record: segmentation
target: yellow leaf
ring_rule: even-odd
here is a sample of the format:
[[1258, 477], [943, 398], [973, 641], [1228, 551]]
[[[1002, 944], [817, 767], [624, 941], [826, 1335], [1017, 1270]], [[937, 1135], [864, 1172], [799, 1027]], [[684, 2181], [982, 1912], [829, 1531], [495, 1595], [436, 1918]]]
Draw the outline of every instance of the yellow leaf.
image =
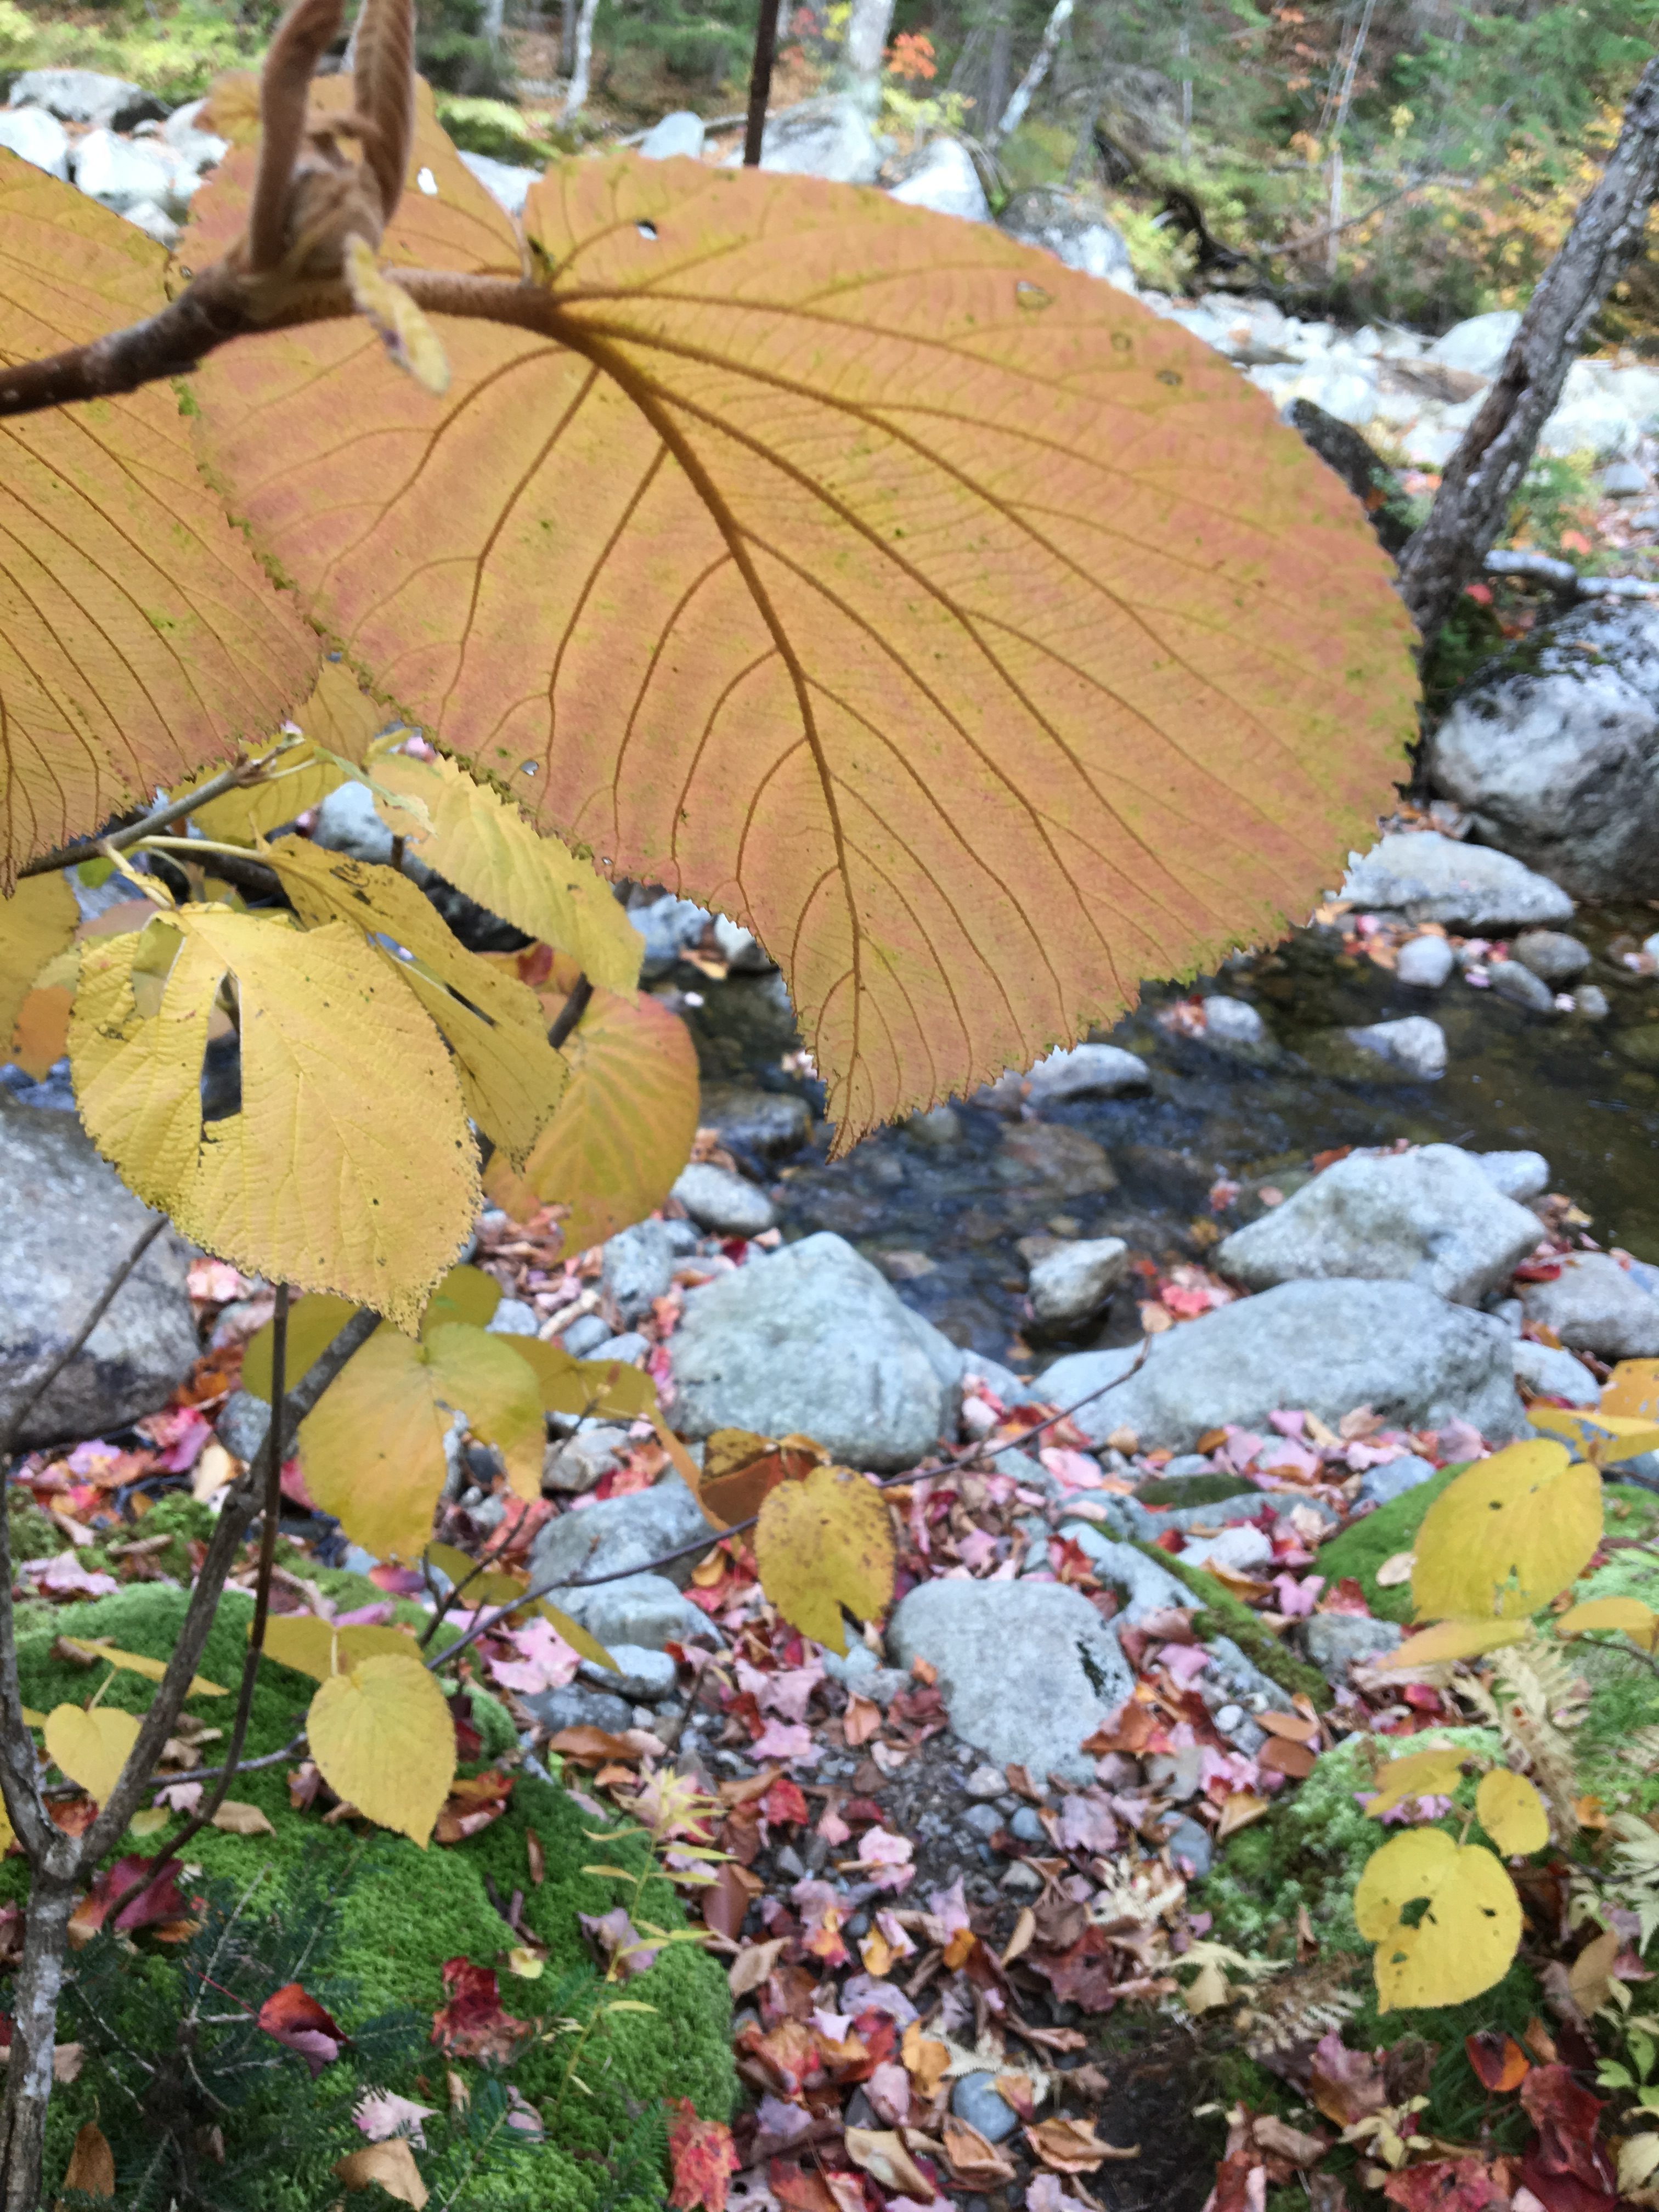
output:
[[[290, 1390], [361, 1308], [349, 1300], [324, 1293], [314, 1293], [292, 1302], [289, 1316], [286, 1351], [286, 1384]], [[267, 1321], [247, 1341], [241, 1373], [241, 1387], [269, 1404], [270, 1397], [274, 1323]]]
[[428, 2203], [428, 2192], [406, 2138], [394, 2137], [350, 2154], [337, 2162], [333, 2172], [347, 2190], [354, 2192], [376, 2185], [393, 2199], [419, 2209]]
[[[0, 694], [5, 709], [0, 750], [0, 894], [26, 857], [96, 829], [135, 800], [144, 805], [210, 757], [223, 760], [244, 737], [264, 735], [310, 684], [319, 644], [289, 595], [274, 591], [219, 495], [203, 480], [193, 448], [196, 428], [164, 380], [137, 392], [11, 419], [0, 497]], [[128, 222], [8, 151], [0, 155], [0, 358], [13, 364], [95, 340], [164, 307], [168, 254]], [[0, 1027], [0, 1052], [10, 1037], [15, 1009]]]
[[606, 1648], [578, 1622], [544, 1599], [538, 1601], [538, 1608], [563, 1641], [582, 1656], [612, 1671], [620, 1671], [618, 1663]]
[[137, 1717], [115, 1708], [98, 1707], [88, 1711], [67, 1704], [58, 1706], [47, 1716], [45, 1730], [46, 1751], [66, 1778], [80, 1785], [100, 1805], [106, 1802], [116, 1784], [140, 1731]]
[[[85, 1639], [65, 1637], [60, 1640], [72, 1650], [94, 1656], [122, 1670], [133, 1672], [158, 1683], [166, 1674], [165, 1662], [148, 1656], [128, 1652], [103, 1639]], [[192, 1678], [187, 1695], [223, 1696], [228, 1693], [224, 1687], [199, 1676]]]
[[388, 937], [413, 957], [405, 962], [376, 944], [374, 955], [426, 1010], [455, 1053], [466, 1110], [514, 1164], [522, 1161], [555, 1113], [570, 1076], [565, 1060], [549, 1044], [540, 1001], [529, 987], [463, 947], [414, 883], [392, 869], [349, 859], [295, 838], [261, 848], [261, 857], [276, 871], [303, 921], [315, 927], [334, 921], [365, 932], [371, 940]]
[[[1353, 1909], [1360, 1935], [1377, 1947], [1374, 1960], [1380, 2009], [1453, 2006], [1479, 1995], [1501, 1980], [1517, 1949], [1522, 1917], [1513, 1883], [1499, 1859], [1481, 1846], [1461, 1846], [1439, 1828], [1422, 1827], [1388, 1841], [1367, 1862], [1354, 1893]], [[1422, 1908], [1411, 1926], [1402, 1916], [1415, 1905]]]
[[433, 1292], [422, 1320], [422, 1334], [444, 1323], [459, 1322], [482, 1328], [487, 1328], [501, 1300], [501, 1287], [494, 1277], [479, 1268], [467, 1264], [451, 1268]]
[[467, 1605], [483, 1603], [494, 1606], [509, 1602], [525, 1595], [530, 1584], [526, 1572], [483, 1566], [454, 1546], [434, 1542], [427, 1547], [427, 1560], [443, 1573], [453, 1586], [465, 1585]]
[[649, 1214], [662, 1203], [689, 1158], [698, 1121], [700, 1092], [696, 1054], [684, 1024], [656, 1000], [642, 994], [636, 1002], [599, 990], [564, 1048], [572, 1079], [558, 1109], [517, 1176], [506, 1160], [491, 1159], [484, 1182], [489, 1198], [518, 1220], [526, 1218], [545, 1202], [562, 1203], [571, 1210], [562, 1225], [565, 1251], [580, 1252]]
[[68, 1028], [73, 1000], [73, 989], [63, 985], [40, 985], [29, 991], [18, 1013], [11, 1036], [10, 1059], [34, 1081], [41, 1081], [67, 1051]]
[[526, 934], [573, 957], [595, 987], [617, 993], [631, 993], [638, 980], [644, 939], [590, 860], [574, 854], [558, 838], [534, 828], [513, 803], [442, 756], [428, 763], [399, 752], [377, 754], [374, 769], [376, 782], [392, 793], [405, 793], [424, 800], [432, 826], [427, 833], [411, 830], [402, 810], [377, 798], [377, 811], [393, 833], [406, 835], [409, 851], [485, 908]]
[[648, 1372], [627, 1362], [575, 1358], [561, 1347], [538, 1339], [515, 1336], [509, 1340], [517, 1356], [529, 1365], [537, 1376], [542, 1406], [546, 1412], [625, 1421], [649, 1418], [658, 1403], [656, 1388]]
[[79, 908], [66, 877], [59, 872], [27, 879], [9, 896], [0, 900], [0, 1054], [9, 1057], [15, 1027], [40, 969], [70, 944], [79, 922]]
[[1528, 1634], [1528, 1623], [1486, 1620], [1453, 1620], [1438, 1623], [1408, 1638], [1401, 1646], [1366, 1662], [1377, 1670], [1409, 1668], [1474, 1656], [1492, 1650], [1524, 1641]]
[[321, 1684], [312, 1702], [307, 1723], [311, 1753], [329, 1786], [376, 1824], [404, 1832], [424, 1849], [447, 1795], [455, 1772], [455, 1733], [442, 1688], [417, 1659], [388, 1656], [371, 1658]]
[[378, 332], [390, 358], [428, 392], [440, 398], [447, 389], [450, 379], [449, 365], [441, 342], [423, 313], [404, 289], [388, 278], [377, 264], [372, 247], [362, 237], [351, 236], [346, 241], [343, 273], [355, 305]]
[[1648, 1416], [1620, 1414], [1605, 1409], [1570, 1409], [1540, 1404], [1528, 1407], [1528, 1419], [1533, 1425], [1564, 1438], [1598, 1465], [1612, 1465], [1659, 1447], [1659, 1422]]
[[1377, 1819], [1406, 1800], [1424, 1796], [1450, 1794], [1460, 1781], [1464, 1753], [1455, 1747], [1438, 1747], [1393, 1758], [1379, 1772], [1377, 1793], [1364, 1808], [1368, 1817]]
[[1629, 2197], [1646, 2182], [1659, 2165], [1659, 2134], [1646, 2131], [1624, 2137], [1617, 2145], [1617, 2182], [1621, 2197]]
[[135, 1813], [129, 1825], [131, 1832], [143, 1840], [161, 1832], [169, 1825], [173, 1816], [166, 1806], [157, 1806], [142, 1809]]
[[203, 1449], [191, 1474], [191, 1495], [197, 1503], [205, 1503], [236, 1477], [240, 1463], [217, 1438], [214, 1437]]
[[764, 1594], [793, 1626], [842, 1655], [846, 1650], [842, 1607], [866, 1620], [878, 1615], [891, 1600], [894, 1580], [894, 1551], [886, 1501], [864, 1476], [844, 1468], [820, 1466], [801, 1481], [782, 1483], [765, 1498], [755, 1533], [756, 1557]]
[[461, 1324], [447, 1323], [416, 1343], [384, 1327], [358, 1352], [300, 1428], [299, 1444], [308, 1487], [319, 1507], [340, 1519], [350, 1539], [380, 1557], [416, 1558], [427, 1547], [447, 1472], [444, 1439], [462, 1409], [473, 1435], [501, 1449], [514, 1492], [529, 1500], [538, 1496], [546, 1431], [534, 1376], [505, 1338]]
[[1620, 1362], [1613, 1370], [1601, 1393], [1601, 1409], [1603, 1413], [1659, 1420], [1659, 1359], [1631, 1359]]
[[[452, 1064], [432, 1024], [354, 929], [338, 923], [302, 933], [287, 917], [240, 915], [217, 907], [189, 907], [134, 935], [85, 943], [70, 1053], [82, 1117], [94, 1141], [141, 1198], [167, 1211], [182, 1232], [248, 1273], [356, 1298], [412, 1329], [431, 1287], [469, 1234], [477, 1210], [476, 1148]], [[198, 1084], [212, 1005], [226, 975], [233, 976], [240, 1014], [240, 1111], [204, 1126]], [[149, 939], [163, 931], [180, 939], [155, 1014], [140, 1012], [133, 975]]]
[[411, 1632], [387, 1625], [352, 1625], [339, 1628], [312, 1613], [274, 1615], [266, 1623], [264, 1651], [272, 1661], [321, 1681], [372, 1656], [417, 1656], [416, 1643]]
[[116, 2193], [116, 2172], [113, 2154], [107, 2141], [95, 2123], [87, 2122], [78, 2130], [63, 2184], [64, 2188], [92, 2196], [113, 2198]]
[[1413, 1589], [1419, 1619], [1459, 1617], [1517, 1619], [1537, 1611], [1573, 1581], [1593, 1555], [1602, 1530], [1601, 1486], [1596, 1469], [1583, 1462], [1573, 1463], [1563, 1445], [1545, 1440], [1510, 1445], [1456, 1478], [1431, 1506], [1419, 1530]]
[[1643, 1648], [1652, 1652], [1659, 1629], [1659, 1619], [1644, 1603], [1631, 1596], [1609, 1596], [1583, 1601], [1559, 1617], [1555, 1623], [1557, 1632], [1571, 1638], [1595, 1630], [1623, 1631]]
[[1612, 1968], [1626, 1941], [1616, 1930], [1607, 1930], [1595, 1936], [1574, 1960], [1569, 1972], [1569, 1993], [1584, 2014], [1591, 2016], [1607, 2002], [1612, 1984]]
[[228, 1832], [244, 1836], [272, 1834], [276, 1832], [272, 1823], [260, 1808], [252, 1803], [227, 1799], [219, 1805], [213, 1814], [211, 1824], [215, 1828]]
[[1476, 1813], [1481, 1826], [1504, 1856], [1523, 1855], [1540, 1850], [1549, 1841], [1548, 1814], [1538, 1791], [1530, 1781], [1504, 1768], [1483, 1775], [1476, 1794]]

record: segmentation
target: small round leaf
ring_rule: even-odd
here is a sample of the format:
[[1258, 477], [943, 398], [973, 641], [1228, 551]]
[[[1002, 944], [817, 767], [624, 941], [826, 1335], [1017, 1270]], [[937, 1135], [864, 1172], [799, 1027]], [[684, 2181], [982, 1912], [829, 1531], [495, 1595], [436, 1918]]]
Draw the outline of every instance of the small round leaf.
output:
[[1481, 1779], [1476, 1796], [1476, 1814], [1487, 1835], [1505, 1856], [1525, 1854], [1544, 1848], [1549, 1835], [1547, 1812], [1535, 1786], [1524, 1778], [1501, 1768], [1487, 1773]]
[[328, 1785], [376, 1824], [403, 1832], [424, 1849], [452, 1785], [456, 1759], [454, 1728], [441, 1687], [418, 1660], [397, 1655], [368, 1658], [348, 1672], [323, 1681], [311, 1704], [307, 1724], [311, 1752]]
[[1481, 1846], [1461, 1846], [1438, 1828], [1419, 1828], [1386, 1843], [1367, 1863], [1354, 1893], [1353, 1910], [1360, 1934], [1377, 1947], [1374, 1960], [1380, 2012], [1403, 2007], [1445, 2007], [1473, 1998], [1501, 1980], [1516, 1953], [1522, 1930], [1522, 1914], [1514, 1885], [1499, 1859]]

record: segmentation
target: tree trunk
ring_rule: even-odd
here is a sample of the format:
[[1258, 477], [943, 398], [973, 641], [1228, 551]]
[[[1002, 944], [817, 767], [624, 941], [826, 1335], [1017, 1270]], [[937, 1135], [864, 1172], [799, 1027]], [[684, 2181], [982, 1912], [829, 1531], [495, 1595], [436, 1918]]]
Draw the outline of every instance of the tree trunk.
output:
[[1005, 111], [1009, 97], [1012, 42], [1007, 0], [1002, 0], [992, 26], [986, 110], [991, 126]]
[[895, 0], [852, 0], [846, 43], [846, 57], [854, 94], [872, 118], [879, 109], [881, 98], [880, 82]]
[[1011, 135], [1022, 122], [1032, 100], [1048, 74], [1061, 36], [1072, 15], [1075, 0], [1055, 0], [1036, 56], [1000, 114], [996, 125], [995, 141]]
[[577, 0], [562, 0], [559, 73], [568, 79], [574, 72], [575, 61]]
[[575, 23], [574, 55], [569, 87], [562, 119], [568, 120], [577, 115], [586, 104], [591, 88], [591, 69], [593, 27], [598, 0], [581, 0]]
[[68, 1923], [80, 1886], [76, 1877], [34, 1871], [27, 1904], [24, 1953], [15, 1984], [13, 2035], [7, 2067], [3, 2118], [0, 2119], [0, 2173], [3, 2173], [3, 2212], [37, 2212], [44, 2199], [42, 2164], [46, 2118], [52, 2087], [57, 2013], [64, 1978]]
[[1659, 60], [1646, 67], [1626, 109], [1620, 138], [1601, 179], [1582, 204], [1565, 243], [1538, 285], [1494, 384], [1447, 465], [1430, 515], [1401, 556], [1400, 588], [1424, 641], [1431, 642], [1494, 542], [1583, 339], [1610, 287], [1639, 246], [1650, 204], [1659, 185]]

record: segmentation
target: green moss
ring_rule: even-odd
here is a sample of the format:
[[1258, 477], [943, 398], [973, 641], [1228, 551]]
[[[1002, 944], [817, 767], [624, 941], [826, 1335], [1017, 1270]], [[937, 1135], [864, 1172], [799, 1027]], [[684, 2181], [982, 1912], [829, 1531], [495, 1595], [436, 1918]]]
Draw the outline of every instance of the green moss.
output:
[[1194, 1632], [1201, 1643], [1222, 1634], [1231, 1638], [1254, 1664], [1290, 1693], [1304, 1693], [1321, 1711], [1330, 1708], [1334, 1692], [1322, 1674], [1284, 1649], [1250, 1609], [1231, 1595], [1217, 1579], [1204, 1570], [1184, 1562], [1152, 1545], [1139, 1543], [1137, 1547], [1171, 1573], [1200, 1599], [1202, 1609], [1194, 1619]]
[[1417, 1532], [1429, 1508], [1467, 1462], [1443, 1468], [1428, 1480], [1359, 1520], [1321, 1547], [1317, 1565], [1329, 1584], [1346, 1577], [1358, 1581], [1375, 1615], [1406, 1625], [1413, 1618], [1410, 1583], [1380, 1588], [1376, 1580], [1376, 1570], [1389, 1558], [1413, 1548]]
[[53, 1557], [66, 1548], [67, 1540], [55, 1522], [33, 1500], [28, 1492], [20, 1486], [10, 1489], [7, 1498], [11, 1551], [14, 1564], [27, 1559]]
[[[631, 1868], [648, 1863], [640, 1841], [596, 1842], [585, 1832], [600, 1827], [557, 1787], [521, 1773], [506, 1815], [461, 1846], [419, 1849], [405, 1839], [381, 1835], [367, 1853], [348, 1830], [290, 1810], [283, 1763], [238, 1778], [233, 1795], [261, 1808], [276, 1830], [273, 1838], [240, 1838], [210, 1829], [193, 1842], [189, 1856], [210, 1876], [244, 1882], [267, 1860], [289, 1865], [314, 1852], [325, 1868], [362, 1861], [343, 1893], [341, 1969], [354, 1977], [364, 2016], [401, 2004], [428, 2015], [442, 2002], [441, 1965], [457, 1955], [499, 1968], [512, 1936], [490, 1902], [488, 1881], [504, 1899], [522, 1890], [525, 1920], [549, 1950], [548, 1987], [586, 1957], [577, 1914], [600, 1914], [631, 1893], [631, 1886], [580, 1871], [596, 1859]], [[735, 2090], [728, 2046], [729, 1996], [718, 1965], [695, 1946], [670, 1946], [626, 1993], [654, 2010], [615, 2016], [590, 2044], [579, 2071], [591, 2094], [568, 2094], [537, 2167], [535, 2202], [577, 2212], [600, 2201], [609, 2156], [643, 2110], [666, 2098], [690, 2097], [704, 2116], [727, 2116]], [[72, 1610], [73, 1629], [159, 1658], [171, 1651], [187, 1599], [183, 1590], [152, 1583]], [[314, 1686], [305, 1677], [267, 1662], [255, 1695], [247, 1753], [253, 1758], [286, 1745], [301, 1721]], [[19, 1639], [18, 1664], [24, 1703], [45, 1710], [66, 1698], [84, 1703], [93, 1676], [51, 1656], [51, 1633]], [[198, 1672], [229, 1689], [238, 1681], [251, 1601], [234, 1591], [224, 1599]], [[552, 2114], [569, 2047], [533, 2045], [513, 2075], [523, 2094]], [[666, 1929], [685, 1924], [671, 1885], [649, 1875], [635, 1917]], [[513, 1723], [496, 1700], [475, 1692], [474, 1712], [490, 1754], [514, 1744]], [[145, 1709], [153, 1686], [134, 1674], [115, 1674], [102, 1702], [136, 1712]], [[522, 2191], [484, 2179], [465, 2202], [477, 2212], [521, 2212]], [[59, 2092], [53, 2115], [54, 2150], [61, 2157], [82, 2119], [73, 2088]], [[501, 1974], [507, 2011], [533, 2014], [538, 1984]], [[0, 1901], [21, 1897], [26, 1884], [21, 1860], [0, 1863]], [[186, 1708], [205, 1722], [222, 1723], [230, 1701], [198, 1696]], [[533, 1829], [545, 1855], [546, 1879], [538, 1887], [531, 1877], [528, 1838]], [[165, 1838], [123, 1845], [154, 1856]]]

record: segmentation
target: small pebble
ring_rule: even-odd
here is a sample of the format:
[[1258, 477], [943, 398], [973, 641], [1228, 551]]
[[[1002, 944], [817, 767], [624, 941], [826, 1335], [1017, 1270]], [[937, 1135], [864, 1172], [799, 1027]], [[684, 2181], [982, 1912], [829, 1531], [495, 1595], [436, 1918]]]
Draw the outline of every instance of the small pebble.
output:
[[1003, 1817], [991, 1804], [975, 1804], [963, 1816], [962, 1826], [979, 1838], [988, 1840], [1003, 1826]]
[[1437, 990], [1447, 981], [1455, 963], [1451, 946], [1443, 936], [1424, 935], [1409, 939], [1399, 948], [1396, 958], [1395, 975], [1401, 983], [1417, 988]]
[[991, 1800], [1003, 1796], [1006, 1790], [1006, 1776], [1002, 1769], [988, 1762], [976, 1766], [969, 1776], [964, 1785], [967, 1796], [977, 1800]]
[[805, 1873], [805, 1867], [799, 1854], [791, 1844], [785, 1844], [779, 1846], [775, 1854], [775, 1863], [780, 1871], [796, 1880], [803, 1878]]
[[956, 2082], [951, 2095], [951, 2111], [993, 2144], [1007, 2137], [1018, 2125], [1018, 2114], [996, 2089], [991, 2075], [978, 2072], [964, 2075]]
[[1013, 1835], [1022, 1841], [1035, 1844], [1046, 1844], [1048, 1840], [1048, 1833], [1034, 1808], [1024, 1804], [1013, 1815], [1008, 1825]]
[[1489, 970], [1492, 994], [1528, 1012], [1545, 1015], [1555, 1012], [1553, 993], [1540, 977], [1516, 959], [1493, 963]]
[[1025, 1862], [1015, 1862], [1003, 1876], [1000, 1886], [1005, 1892], [1016, 1895], [1035, 1893], [1043, 1888], [1042, 1877]]
[[1220, 1708], [1214, 1716], [1215, 1724], [1220, 1733], [1226, 1735], [1240, 1727], [1245, 1717], [1243, 1708], [1236, 1704], [1230, 1704]]
[[1575, 1009], [1583, 1017], [1594, 1022], [1607, 1019], [1610, 1011], [1610, 1004], [1604, 991], [1600, 986], [1590, 984], [1579, 987], [1574, 994]]
[[1179, 1821], [1169, 1835], [1166, 1844], [1173, 1860], [1189, 1862], [1192, 1879], [1202, 1879], [1210, 1870], [1213, 1858], [1213, 1841], [1210, 1832], [1194, 1819], [1188, 1817]]
[[1247, 1001], [1217, 994], [1201, 1001], [1206, 1019], [1205, 1035], [1220, 1042], [1255, 1045], [1267, 1041], [1267, 1027], [1258, 1010]]

